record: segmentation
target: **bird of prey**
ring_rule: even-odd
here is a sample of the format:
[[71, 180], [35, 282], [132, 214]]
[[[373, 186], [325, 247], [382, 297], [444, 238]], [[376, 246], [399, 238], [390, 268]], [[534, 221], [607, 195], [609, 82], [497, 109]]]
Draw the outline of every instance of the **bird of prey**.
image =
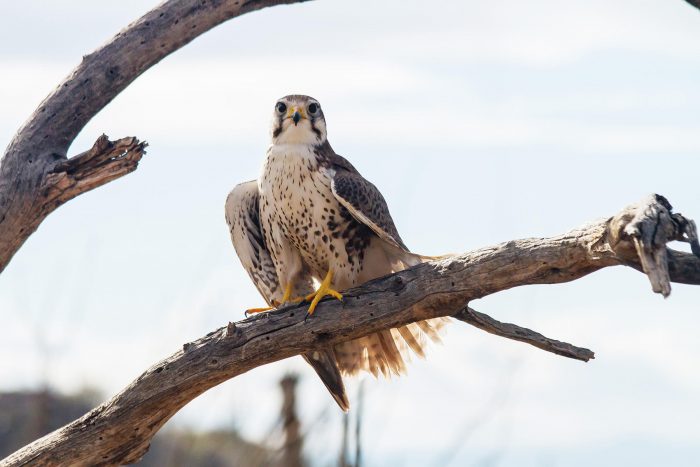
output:
[[[275, 102], [271, 127], [271, 140], [259, 179], [235, 186], [226, 200], [225, 210], [233, 244], [242, 264], [269, 307], [307, 300], [311, 302], [307, 313], [313, 314], [321, 299], [329, 295], [342, 301], [342, 291], [381, 276], [396, 272], [424, 261], [427, 257], [410, 252], [399, 235], [382, 194], [345, 159], [334, 152], [327, 139], [325, 116], [318, 101], [305, 95], [288, 95]], [[340, 407], [347, 412], [349, 405], [341, 375], [352, 375], [364, 370], [376, 376], [403, 373], [411, 351], [422, 358], [427, 339], [439, 341], [438, 332], [447, 318], [439, 318], [419, 322], [378, 333], [302, 355], [316, 371]], [[266, 311], [272, 308], [259, 308], [248, 312]]]

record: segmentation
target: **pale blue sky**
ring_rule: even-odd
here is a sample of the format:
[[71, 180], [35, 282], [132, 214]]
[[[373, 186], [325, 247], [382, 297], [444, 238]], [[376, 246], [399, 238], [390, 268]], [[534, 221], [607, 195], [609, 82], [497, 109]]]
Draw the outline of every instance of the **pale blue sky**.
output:
[[[277, 97], [298, 92], [314, 95], [324, 106], [331, 144], [384, 192], [403, 238], [413, 250], [428, 254], [465, 251], [513, 238], [552, 235], [614, 212], [653, 191], [666, 195], [679, 211], [699, 220], [700, 126], [700, 13], [681, 1], [505, 1], [425, 2], [320, 0], [300, 5], [273, 8], [236, 19], [208, 33], [143, 75], [87, 126], [73, 145], [73, 154], [88, 148], [102, 131], [114, 138], [133, 134], [151, 143], [139, 171], [66, 204], [43, 223], [0, 277], [0, 314], [4, 331], [0, 346], [0, 390], [35, 387], [45, 376], [52, 385], [69, 392], [88, 384], [114, 394], [151, 364], [262, 302], [234, 256], [223, 217], [223, 199], [236, 183], [256, 177], [266, 147], [269, 115]], [[407, 377], [390, 381], [368, 379], [364, 439], [367, 465], [541, 465], [552, 466], [692, 464], [700, 452], [700, 343], [697, 339], [699, 288], [677, 285], [668, 301], [651, 293], [647, 280], [637, 272], [616, 267], [571, 284], [517, 289], [473, 303], [476, 309], [597, 351], [597, 359], [589, 364], [574, 362], [455, 323], [425, 361], [414, 362]], [[143, 1], [27, 1], [0, 3], [0, 141], [4, 144], [45, 95], [89, 52], [156, 3]], [[300, 401], [305, 422], [316, 422], [306, 450], [319, 466], [335, 462], [340, 417], [325, 390], [299, 358], [257, 369], [207, 393], [177, 415], [169, 425], [207, 427], [234, 424], [253, 440], [263, 438], [276, 418], [279, 403], [277, 381], [286, 370], [303, 374]]]

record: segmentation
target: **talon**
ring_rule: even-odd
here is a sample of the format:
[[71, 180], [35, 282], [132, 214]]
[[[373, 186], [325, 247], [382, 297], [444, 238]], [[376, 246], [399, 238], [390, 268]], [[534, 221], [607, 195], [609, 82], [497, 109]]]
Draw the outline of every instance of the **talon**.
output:
[[331, 270], [329, 271], [318, 289], [315, 293], [310, 294], [305, 297], [305, 301], [311, 301], [311, 304], [308, 309], [307, 314], [305, 319], [312, 315], [321, 299], [327, 296], [331, 296], [342, 301], [343, 297], [339, 292], [332, 289], [331, 284], [333, 275]]

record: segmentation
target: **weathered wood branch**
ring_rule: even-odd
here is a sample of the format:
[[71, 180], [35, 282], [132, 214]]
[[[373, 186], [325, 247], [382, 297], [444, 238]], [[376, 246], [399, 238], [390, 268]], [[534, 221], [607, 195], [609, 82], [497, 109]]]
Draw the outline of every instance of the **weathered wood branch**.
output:
[[[90, 150], [69, 159], [58, 161], [42, 179], [34, 195], [32, 209], [21, 221], [23, 233], [34, 231], [48, 214], [64, 203], [81, 194], [111, 181], [135, 170], [145, 151], [146, 144], [133, 137], [124, 138], [113, 142], [108, 139], [106, 135], [102, 135]], [[8, 243], [19, 248], [23, 239], [19, 237], [9, 239]]]
[[71, 158], [57, 163], [44, 181], [44, 189], [40, 191], [40, 196], [46, 197], [40, 203], [45, 205], [65, 202], [80, 194], [102, 185], [135, 170], [144, 153], [146, 143], [140, 142], [134, 137], [128, 137], [113, 142], [108, 139], [106, 135], [101, 135], [90, 150]]
[[463, 310], [470, 301], [517, 286], [568, 282], [608, 266], [625, 265], [645, 270], [655, 290], [664, 294], [670, 290], [670, 281], [700, 285], [700, 245], [692, 239], [695, 255], [667, 250], [666, 242], [697, 238], [693, 222], [678, 214], [672, 214], [670, 205], [663, 197], [655, 195], [625, 209], [616, 216], [590, 224], [557, 237], [516, 240], [439, 261], [423, 264], [345, 292], [343, 302], [325, 301], [311, 319], [305, 320], [306, 305], [297, 305], [227, 325], [192, 343], [150, 368], [119, 394], [81, 418], [16, 452], [2, 462], [3, 466], [32, 465], [111, 465], [135, 462], [145, 453], [153, 436], [167, 420], [186, 404], [210, 388], [256, 367], [326, 346], [423, 319], [455, 315], [490, 332], [527, 342], [549, 351], [575, 358], [592, 358], [591, 352], [548, 339], [534, 332], [510, 325], [504, 325], [480, 314], [465, 314]]
[[700, 0], [686, 0], [686, 2], [695, 7], [699, 9], [700, 9]]
[[590, 350], [585, 348], [581, 348], [568, 343], [548, 338], [535, 331], [509, 323], [503, 323], [483, 313], [478, 312], [470, 307], [465, 307], [452, 317], [472, 325], [480, 329], [495, 335], [518, 341], [527, 343], [543, 350], [562, 356], [587, 362], [595, 358], [595, 354]]
[[[170, 0], [158, 6], [124, 29], [96, 51], [83, 57], [82, 61], [62, 83], [46, 98], [18, 131], [7, 148], [0, 164], [0, 272], [2, 272], [16, 252], [46, 217], [58, 206], [72, 197], [131, 172], [137, 165], [129, 165], [131, 170], [123, 170], [125, 163], [115, 163], [110, 170], [105, 169], [101, 175], [93, 174], [90, 181], [83, 180], [72, 188], [72, 196], [59, 195], [56, 199], [47, 200], [46, 192], [62, 191], [64, 187], [51, 185], [67, 180], [56, 176], [63, 168], [82, 164], [86, 160], [71, 162], [66, 157], [70, 144], [91, 118], [147, 69], [203, 33], [227, 20], [248, 12], [274, 5], [296, 3], [305, 0]], [[128, 159], [137, 162], [144, 150], [142, 145], [138, 151], [135, 147]]]

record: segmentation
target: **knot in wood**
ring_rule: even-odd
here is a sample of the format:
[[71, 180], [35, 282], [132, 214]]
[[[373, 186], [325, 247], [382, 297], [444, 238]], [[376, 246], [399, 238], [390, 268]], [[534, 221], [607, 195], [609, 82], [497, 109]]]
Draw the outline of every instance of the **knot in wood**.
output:
[[406, 283], [403, 278], [399, 275], [397, 275], [391, 280], [390, 284], [389, 291], [396, 293], [400, 292], [404, 290], [406, 286]]
[[319, 344], [323, 344], [327, 342], [332, 336], [332, 334], [324, 331], [325, 332], [315, 332], [313, 333], [315, 338], [315, 343]]

